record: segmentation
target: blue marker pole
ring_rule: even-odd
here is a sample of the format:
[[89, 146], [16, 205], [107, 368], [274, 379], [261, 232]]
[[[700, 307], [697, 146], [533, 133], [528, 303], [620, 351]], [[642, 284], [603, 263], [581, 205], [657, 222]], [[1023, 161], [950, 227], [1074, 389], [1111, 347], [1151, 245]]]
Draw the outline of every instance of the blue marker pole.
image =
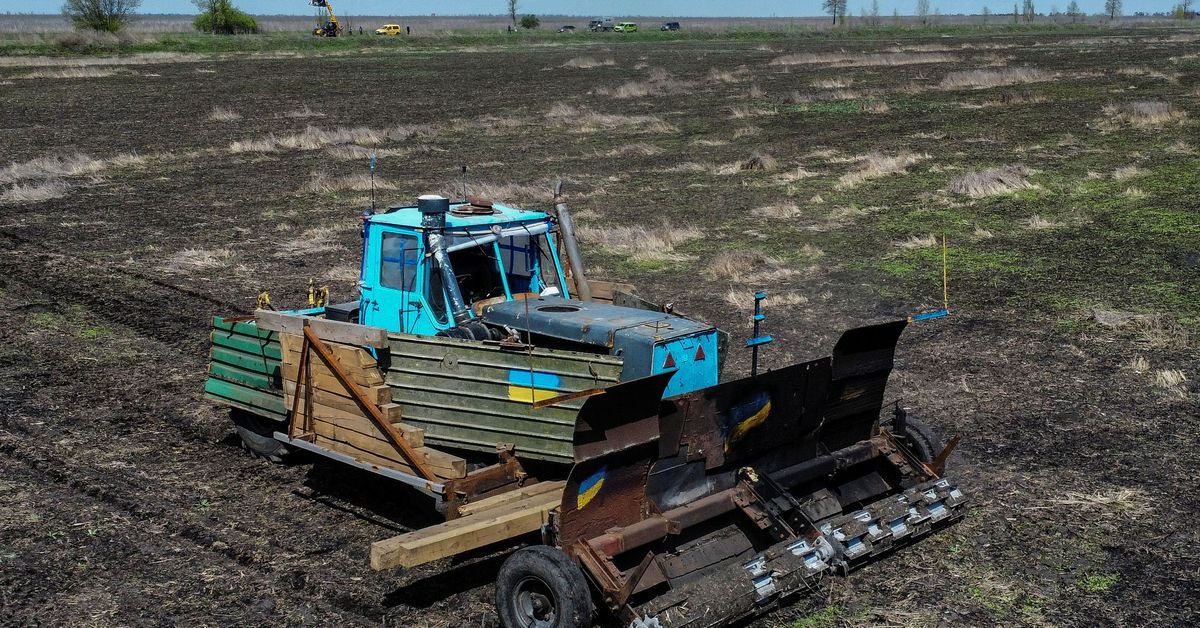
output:
[[758, 354], [760, 346], [770, 343], [773, 339], [770, 335], [760, 335], [760, 324], [765, 318], [765, 314], [762, 312], [761, 303], [767, 296], [765, 292], [761, 291], [755, 293], [754, 297], [755, 301], [754, 308], [753, 325], [754, 337], [746, 341], [746, 346], [751, 348], [752, 352], [752, 363], [751, 376], [756, 378], [758, 367]]

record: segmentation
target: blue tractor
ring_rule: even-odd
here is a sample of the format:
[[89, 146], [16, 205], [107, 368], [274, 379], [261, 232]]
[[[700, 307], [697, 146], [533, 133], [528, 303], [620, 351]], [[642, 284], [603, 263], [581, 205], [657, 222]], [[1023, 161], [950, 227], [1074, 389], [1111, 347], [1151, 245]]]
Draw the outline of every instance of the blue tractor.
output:
[[718, 329], [652, 306], [626, 292], [608, 290], [603, 300], [590, 288], [607, 284], [585, 280], [567, 207], [559, 202], [555, 215], [505, 206], [480, 199], [455, 203], [439, 196], [422, 196], [415, 205], [364, 216], [360, 301], [327, 308], [327, 316], [406, 334], [496, 341], [513, 340], [540, 347], [612, 355], [624, 360], [623, 381], [674, 371], [663, 395], [672, 396], [718, 384], [723, 343]]

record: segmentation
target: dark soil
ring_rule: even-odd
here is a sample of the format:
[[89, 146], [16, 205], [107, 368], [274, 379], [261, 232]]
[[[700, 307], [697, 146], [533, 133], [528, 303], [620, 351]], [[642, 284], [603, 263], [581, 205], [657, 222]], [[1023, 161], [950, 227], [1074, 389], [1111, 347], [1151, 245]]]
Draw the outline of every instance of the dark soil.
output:
[[[334, 464], [308, 460], [274, 466], [242, 452], [224, 410], [201, 399], [211, 315], [247, 312], [264, 289], [279, 306], [300, 305], [310, 278], [331, 285], [335, 298], [352, 299], [365, 191], [303, 192], [314, 171], [343, 176], [365, 172], [366, 159], [344, 160], [328, 149], [231, 152], [231, 142], [347, 126], [378, 130], [427, 125], [437, 134], [381, 141], [380, 177], [393, 184], [383, 202], [410, 202], [418, 193], [455, 188], [460, 164], [469, 164], [468, 184], [526, 184], [506, 199], [545, 208], [551, 179], [564, 176], [583, 226], [695, 226], [704, 232], [664, 259], [632, 258], [611, 242], [590, 242], [588, 261], [600, 276], [635, 281], [644, 295], [746, 337], [748, 306], [724, 301], [730, 288], [758, 288], [705, 272], [723, 250], [760, 251], [796, 272], [765, 287], [792, 300], [769, 308], [767, 366], [826, 355], [843, 329], [940, 305], [940, 247], [898, 247], [908, 238], [947, 233], [951, 241], [951, 317], [908, 329], [890, 391], [945, 435], [963, 435], [951, 472], [974, 500], [964, 522], [758, 621], [758, 625], [1188, 625], [1200, 615], [1196, 410], [1198, 278], [1197, 36], [1188, 30], [1083, 35], [987, 35], [920, 39], [602, 44], [276, 58], [247, 58], [125, 66], [104, 78], [22, 79], [5, 67], [0, 164], [77, 151], [101, 160], [134, 151], [146, 161], [65, 178], [71, 191], [49, 201], [0, 203], [0, 292], [7, 314], [0, 345], [0, 623], [16, 625], [325, 625], [477, 626], [492, 623], [492, 583], [505, 551], [481, 552], [405, 571], [371, 572], [366, 561], [370, 542], [435, 521], [428, 504], [402, 487]], [[946, 191], [949, 180], [967, 169], [1024, 164], [1036, 189], [975, 200]], [[891, 66], [770, 65], [786, 53], [927, 53], [937, 46], [956, 60]], [[1023, 66], [1056, 72], [1052, 81], [974, 90], [936, 89], [948, 71]], [[813, 81], [853, 78], [848, 88], [889, 102], [887, 114], [862, 113], [845, 97], [836, 106], [787, 104], [789, 92], [824, 93]], [[1167, 101], [1187, 116], [1152, 128], [1110, 127], [1104, 105], [1147, 100]], [[839, 187], [855, 156], [907, 150], [930, 156], [902, 173]], [[688, 87], [627, 100], [597, 90], [647, 78], [661, 67]], [[1142, 313], [1158, 325], [1104, 327], [1090, 317], [1094, 308]], [[780, 170], [715, 173], [756, 151], [773, 155]], [[546, 116], [559, 103], [624, 118], [607, 122]], [[1154, 384], [1156, 371], [1179, 369], [1189, 379], [1174, 389]], [[768, 219], [749, 210], [791, 202], [800, 214]], [[561, 67], [579, 55], [614, 62], [591, 70]], [[726, 376], [746, 372], [749, 359], [734, 349]], [[238, 121], [210, 122], [215, 105], [241, 113]], [[614, 156], [609, 153], [641, 142], [658, 150]], [[633, 116], [656, 116], [675, 129], [658, 131]], [[710, 78], [713, 69], [743, 74], [733, 83]], [[1049, 230], [1024, 226], [1035, 215], [1058, 224]], [[1113, 179], [1113, 169], [1134, 165], [1142, 174]], [[778, 179], [801, 165], [816, 176]], [[317, 117], [285, 117], [304, 106]]]

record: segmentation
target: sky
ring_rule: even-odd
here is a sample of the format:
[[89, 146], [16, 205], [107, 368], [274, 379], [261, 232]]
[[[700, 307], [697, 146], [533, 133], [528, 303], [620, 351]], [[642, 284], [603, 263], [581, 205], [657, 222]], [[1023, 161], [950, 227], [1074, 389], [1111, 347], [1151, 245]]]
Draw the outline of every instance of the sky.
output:
[[[734, 2], [727, 0], [613, 0], [606, 1], [563, 0], [519, 0], [519, 11], [523, 14], [631, 17], [636, 16], [747, 17], [793, 17], [821, 15], [821, 0], [757, 0]], [[507, 12], [507, 0], [331, 0], [337, 13], [349, 15], [462, 15], [503, 14]], [[281, 14], [310, 15], [313, 11], [306, 0], [233, 0], [236, 6], [251, 14]], [[1012, 0], [931, 0], [929, 5], [944, 14], [963, 13], [980, 13], [986, 5], [995, 13], [1011, 11]], [[0, 13], [58, 13], [63, 0], [0, 0]], [[195, 13], [194, 5], [188, 0], [143, 0], [140, 13]], [[1124, 12], [1167, 12], [1178, 0], [1124, 0]], [[891, 15], [895, 8], [902, 14], [914, 14], [916, 0], [879, 0], [881, 14]], [[1034, 0], [1038, 12], [1048, 12], [1054, 7], [1064, 11], [1071, 0]], [[1104, 0], [1077, 0], [1084, 13], [1103, 13]], [[871, 4], [871, 0], [848, 0], [850, 13], [855, 16]]]

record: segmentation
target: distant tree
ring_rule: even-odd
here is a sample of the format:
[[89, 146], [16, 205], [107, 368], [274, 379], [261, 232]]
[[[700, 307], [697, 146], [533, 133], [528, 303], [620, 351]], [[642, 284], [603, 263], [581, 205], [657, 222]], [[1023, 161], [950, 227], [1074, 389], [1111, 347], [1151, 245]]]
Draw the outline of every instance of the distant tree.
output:
[[1019, 17], [1019, 12], [1016, 4], [1014, 3], [1012, 15], [1014, 24], [1018, 23]]
[[878, 0], [872, 0], [870, 11], [867, 14], [870, 24], [874, 27], [878, 27], [880, 23], [880, 9]]
[[1193, 0], [1181, 0], [1179, 6], [1182, 10], [1184, 19], [1188, 19], [1191, 17], [1192, 13], [1191, 7], [1193, 3]]
[[991, 15], [990, 7], [984, 6], [982, 10], [982, 18], [983, 24], [987, 24]]
[[1074, 22], [1082, 16], [1082, 12], [1076, 0], [1072, 0], [1068, 6], [1066, 14], [1070, 17], [1072, 22]]
[[522, 17], [520, 21], [520, 26], [525, 29], [534, 29], [540, 27], [540, 21], [537, 16], [530, 14]]
[[916, 14], [923, 25], [928, 24], [928, 19], [930, 12], [930, 5], [929, 0], [917, 0], [916, 7]]
[[1105, 5], [1105, 12], [1109, 17], [1111, 21], [1122, 14], [1122, 0], [1106, 0]]
[[823, 0], [822, 6], [824, 11], [832, 16], [833, 24], [837, 24], [840, 17], [844, 24], [847, 8], [847, 0]]
[[1033, 0], [1024, 0], [1022, 12], [1025, 22], [1032, 22], [1036, 14]]
[[193, 25], [196, 31], [230, 35], [258, 33], [258, 26], [256, 20], [251, 16], [233, 6], [231, 0], [192, 0], [201, 13], [193, 20]]
[[900, 26], [902, 23], [901, 16], [900, 16], [897, 8], [894, 8], [893, 11], [892, 21], [895, 26]]
[[77, 29], [111, 32], [115, 33], [123, 28], [130, 20], [133, 14], [140, 5], [142, 0], [67, 0], [62, 7], [63, 13]]
[[514, 29], [517, 25], [518, 0], [507, 0], [508, 12]]

